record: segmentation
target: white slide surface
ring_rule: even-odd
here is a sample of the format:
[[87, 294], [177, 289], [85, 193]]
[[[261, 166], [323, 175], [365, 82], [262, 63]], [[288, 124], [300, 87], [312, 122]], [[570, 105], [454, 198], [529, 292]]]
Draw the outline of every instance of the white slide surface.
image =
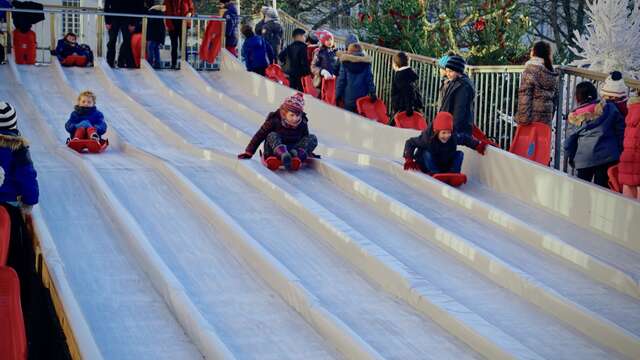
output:
[[[484, 158], [466, 150], [464, 169], [471, 182], [456, 190], [421, 174], [404, 172], [399, 164], [404, 140], [416, 132], [382, 126], [306, 97], [311, 132], [318, 134], [322, 159], [296, 173], [268, 171], [257, 159], [242, 161], [235, 159], [269, 112], [275, 110], [291, 90], [244, 71], [241, 64], [225, 52], [220, 72], [197, 73], [184, 62], [180, 71], [155, 71], [146, 64], [139, 70], [112, 70], [101, 62], [91, 69], [64, 68], [55, 63], [47, 66], [0, 66], [0, 98], [17, 106], [21, 131], [29, 138], [43, 197], [35, 215], [40, 236], [52, 242], [44, 258], [61, 268], [57, 281], [68, 289], [62, 299], [84, 358], [153, 359], [159, 358], [318, 359], [334, 358], [445, 359], [483, 358], [498, 359], [640, 359], [640, 205], [493, 148]], [[79, 155], [63, 146], [68, 133], [63, 129], [78, 92], [87, 89], [94, 91], [109, 126], [110, 148], [101, 155]]]

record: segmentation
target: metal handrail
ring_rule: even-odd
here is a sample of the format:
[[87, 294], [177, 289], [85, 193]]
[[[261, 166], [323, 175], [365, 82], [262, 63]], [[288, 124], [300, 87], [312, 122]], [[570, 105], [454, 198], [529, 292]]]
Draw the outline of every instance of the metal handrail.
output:
[[4, 8], [0, 7], [0, 11], [25, 13], [39, 13], [44, 14], [48, 13], [57, 14], [61, 14], [76, 13], [84, 15], [93, 15], [102, 16], [119, 17], [142, 18], [170, 19], [185, 20], [207, 20], [222, 19], [222, 17], [215, 15], [196, 15], [191, 17], [181, 16], [171, 16], [142, 14], [120, 13], [113, 13], [101, 11], [96, 11], [100, 8], [94, 8], [97, 10], [95, 11], [88, 10], [93, 8], [79, 8], [57, 7], [53, 9], [48, 9], [53, 6], [48, 6], [41, 10], [20, 9], [12, 8]]

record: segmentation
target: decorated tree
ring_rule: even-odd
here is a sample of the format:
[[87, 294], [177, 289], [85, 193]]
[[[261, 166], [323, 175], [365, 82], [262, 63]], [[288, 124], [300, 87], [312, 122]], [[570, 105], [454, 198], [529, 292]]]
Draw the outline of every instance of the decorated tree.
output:
[[382, 45], [434, 57], [439, 56], [451, 50], [468, 58], [473, 64], [509, 64], [522, 62], [528, 51], [528, 46], [522, 42], [530, 23], [520, 2], [516, 0], [502, 0], [484, 1], [478, 0], [429, 2], [425, 0], [382, 0], [378, 4], [369, 6], [361, 17], [363, 33], [367, 40]]
[[586, 11], [589, 19], [586, 27], [581, 35], [578, 31], [574, 32], [576, 46], [569, 49], [579, 58], [572, 64], [581, 67], [587, 67], [592, 70], [606, 72], [617, 70], [629, 73], [638, 73], [640, 69], [640, 48], [638, 44], [640, 40], [640, 12], [637, 5], [634, 6], [633, 2], [629, 0], [595, 0], [587, 4]]

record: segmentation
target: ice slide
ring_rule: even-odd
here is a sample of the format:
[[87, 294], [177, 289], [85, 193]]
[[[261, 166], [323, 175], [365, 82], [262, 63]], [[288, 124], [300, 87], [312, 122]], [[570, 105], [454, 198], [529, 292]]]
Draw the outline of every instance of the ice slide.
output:
[[[472, 181], [458, 191], [419, 174], [402, 172], [398, 159], [405, 140], [413, 131], [388, 128], [307, 98], [310, 124], [321, 140], [322, 160], [295, 174], [270, 172], [256, 161], [235, 160], [261, 122], [292, 91], [243, 70], [240, 63], [225, 54], [220, 73], [196, 73], [184, 62], [180, 71], [155, 72], [145, 64], [141, 70], [111, 70], [102, 63], [92, 69], [62, 69], [59, 65], [2, 67], [1, 96], [18, 107], [21, 130], [30, 138], [42, 188], [42, 202], [35, 214], [38, 234], [80, 353], [85, 358], [256, 358], [279, 359], [347, 358], [446, 359], [479, 358], [567, 359], [640, 358], [640, 205], [493, 148], [483, 158], [467, 152], [464, 170]], [[111, 148], [102, 155], [80, 156], [65, 148], [63, 126], [77, 91], [93, 89], [110, 126]]]

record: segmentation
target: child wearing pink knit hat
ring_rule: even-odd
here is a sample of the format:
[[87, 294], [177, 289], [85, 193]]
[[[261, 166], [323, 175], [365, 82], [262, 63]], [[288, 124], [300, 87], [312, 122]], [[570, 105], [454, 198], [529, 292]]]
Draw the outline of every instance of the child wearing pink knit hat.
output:
[[269, 114], [261, 127], [255, 134], [243, 153], [238, 155], [238, 159], [250, 159], [264, 141], [264, 159], [270, 170], [277, 170], [281, 165], [290, 170], [297, 170], [313, 151], [318, 143], [316, 136], [308, 132], [308, 120], [304, 111], [304, 97], [302, 93], [298, 93], [287, 98], [277, 110]]

